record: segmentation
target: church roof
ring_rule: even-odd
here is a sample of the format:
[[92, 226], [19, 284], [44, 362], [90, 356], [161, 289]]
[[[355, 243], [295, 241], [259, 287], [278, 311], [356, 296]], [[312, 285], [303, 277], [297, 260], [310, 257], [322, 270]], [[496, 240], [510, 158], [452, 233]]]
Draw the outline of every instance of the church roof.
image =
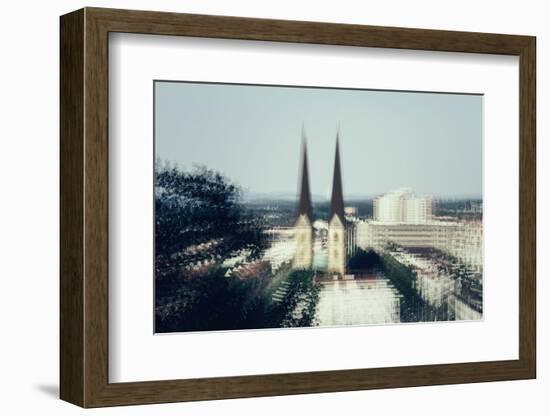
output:
[[303, 156], [301, 168], [302, 172], [300, 184], [300, 190], [298, 206], [298, 216], [305, 214], [310, 220], [312, 213], [311, 210], [311, 197], [309, 181], [309, 176], [307, 154], [307, 147], [306, 143], [305, 132], [302, 128], [302, 154]]
[[329, 221], [334, 217], [332, 216], [337, 215], [344, 224], [345, 219], [344, 212], [344, 206], [342, 185], [341, 168], [340, 160], [339, 141], [339, 131], [337, 134], [334, 166], [333, 181], [332, 193], [331, 200]]

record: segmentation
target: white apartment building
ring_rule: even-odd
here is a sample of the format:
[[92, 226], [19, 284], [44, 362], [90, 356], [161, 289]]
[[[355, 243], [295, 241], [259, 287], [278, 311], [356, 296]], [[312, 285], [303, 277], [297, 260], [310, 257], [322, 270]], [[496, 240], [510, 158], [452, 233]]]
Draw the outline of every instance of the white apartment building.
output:
[[445, 247], [440, 248], [458, 259], [463, 263], [471, 268], [474, 272], [481, 273], [483, 262], [483, 242], [482, 221], [469, 221], [460, 223], [456, 226]]
[[386, 247], [387, 243], [392, 242], [404, 247], [425, 248], [436, 248], [444, 250], [452, 238], [456, 224], [451, 222], [434, 222], [423, 224], [415, 224], [389, 223], [377, 221], [362, 221], [356, 224], [357, 243], [358, 247], [364, 248], [373, 248], [377, 250], [382, 250]]
[[456, 222], [446, 221], [434, 221], [424, 224], [404, 224], [388, 223], [377, 221], [362, 221], [355, 224], [357, 246], [364, 249], [372, 248], [382, 252], [390, 241], [405, 248], [433, 248], [443, 251], [456, 258], [469, 267], [473, 272], [481, 273], [483, 269], [483, 234], [481, 221]]
[[388, 193], [375, 198], [373, 208], [374, 219], [380, 222], [396, 224], [396, 223], [415, 224], [424, 224], [429, 223], [432, 219], [432, 210], [433, 202], [431, 198], [427, 197], [421, 197], [414, 195], [410, 189], [406, 188]]

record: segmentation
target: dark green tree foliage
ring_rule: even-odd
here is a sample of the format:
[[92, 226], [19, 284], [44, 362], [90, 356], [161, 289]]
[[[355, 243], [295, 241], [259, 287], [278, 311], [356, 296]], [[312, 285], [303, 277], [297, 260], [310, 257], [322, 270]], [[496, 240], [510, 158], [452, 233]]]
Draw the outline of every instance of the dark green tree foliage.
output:
[[[354, 255], [348, 262], [348, 268], [353, 271], [359, 272], [360, 271], [373, 273], [380, 272], [383, 276], [387, 277], [402, 296], [400, 303], [400, 317], [403, 322], [417, 322], [422, 321], [447, 320], [447, 313], [446, 306], [438, 309], [429, 305], [420, 295], [416, 289], [416, 273], [412, 268], [404, 265], [399, 262], [392, 256], [388, 254], [379, 254], [371, 249], [367, 251], [358, 249]], [[397, 248], [396, 244], [390, 243], [387, 248], [393, 249]]]
[[362, 249], [358, 249], [355, 253], [348, 261], [348, 269], [352, 271], [376, 271], [381, 269], [384, 266], [380, 257], [374, 250], [370, 249], [366, 251]]
[[175, 168], [163, 168], [156, 173], [155, 192], [155, 272], [156, 332], [209, 329], [231, 329], [239, 319], [246, 319], [250, 309], [254, 308], [253, 302], [248, 301], [265, 281], [261, 276], [250, 281], [225, 277], [226, 270], [218, 266], [226, 259], [246, 252], [248, 262], [257, 259], [265, 248], [264, 225], [257, 217], [253, 218], [239, 202], [240, 190], [219, 173], [201, 167], [189, 172], [183, 172]]
[[267, 279], [265, 275], [245, 280], [232, 276], [225, 276], [226, 268], [214, 267], [206, 270], [204, 274], [199, 277], [184, 281], [179, 285], [174, 286], [173, 293], [162, 298], [157, 305], [156, 332], [164, 332], [222, 330], [257, 328], [263, 316], [267, 299], [263, 298]]
[[156, 331], [161, 332], [248, 329], [314, 326], [315, 322], [315, 314], [320, 288], [313, 283], [313, 271], [290, 271], [284, 280], [286, 293], [282, 300], [278, 302], [272, 301], [272, 292], [265, 290], [271, 278], [271, 269], [267, 268], [255, 278], [243, 279], [233, 276], [225, 276], [225, 268], [214, 267], [209, 269], [201, 277], [188, 280], [178, 286], [172, 295], [166, 297], [157, 308]]
[[411, 267], [404, 265], [399, 262], [391, 255], [383, 255], [382, 259], [383, 267], [385, 272], [399, 292], [407, 298], [416, 298], [421, 299], [415, 288], [416, 280], [416, 275]]
[[223, 259], [242, 250], [251, 250], [249, 258], [256, 258], [264, 247], [262, 234], [263, 226], [259, 219], [251, 217], [239, 202], [240, 189], [217, 172], [202, 167], [190, 172], [183, 172], [172, 168], [157, 171], [155, 187], [155, 252], [157, 263], [157, 279], [173, 274], [178, 267], [193, 262]]
[[316, 306], [319, 298], [320, 286], [313, 283], [313, 276], [314, 272], [311, 270], [296, 270], [289, 273], [285, 281], [286, 289], [286, 294], [282, 300], [278, 303], [268, 302], [268, 309], [264, 315], [265, 319], [261, 327], [306, 327], [315, 325], [315, 318]]
[[420, 295], [416, 289], [416, 274], [412, 268], [404, 265], [397, 261], [390, 255], [381, 255], [381, 260], [384, 273], [396, 288], [403, 296], [400, 305], [401, 310], [400, 313], [402, 322], [414, 322], [431, 321], [448, 320], [447, 304], [440, 308], [436, 308], [428, 304]]

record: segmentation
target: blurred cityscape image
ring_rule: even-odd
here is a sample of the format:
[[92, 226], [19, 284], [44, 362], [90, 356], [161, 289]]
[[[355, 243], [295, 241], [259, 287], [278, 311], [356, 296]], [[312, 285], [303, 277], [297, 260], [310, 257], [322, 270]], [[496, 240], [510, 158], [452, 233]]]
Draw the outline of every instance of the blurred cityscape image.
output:
[[393, 324], [401, 323], [478, 320], [483, 318], [483, 216], [481, 155], [482, 143], [482, 96], [453, 94], [190, 83], [156, 81], [155, 86], [155, 333], [301, 327]]

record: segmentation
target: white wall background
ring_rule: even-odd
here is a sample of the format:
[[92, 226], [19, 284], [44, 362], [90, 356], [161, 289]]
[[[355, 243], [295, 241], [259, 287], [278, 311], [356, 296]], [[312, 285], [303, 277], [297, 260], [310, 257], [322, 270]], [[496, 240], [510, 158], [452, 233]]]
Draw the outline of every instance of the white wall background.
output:
[[550, 69], [546, 62], [550, 54], [550, 29], [545, 1], [518, 1], [377, 1], [237, 0], [222, 2], [214, 0], [160, 0], [83, 1], [53, 0], [48, 2], [22, 1], [4, 3], [0, 18], [1, 43], [0, 84], [0, 126], [2, 145], [0, 152], [0, 187], [3, 196], [0, 208], [0, 316], [2, 341], [0, 345], [0, 408], [3, 414], [42, 414], [71, 415], [84, 411], [57, 399], [58, 391], [58, 123], [59, 53], [58, 16], [83, 6], [96, 6], [303, 20], [536, 35], [538, 44], [538, 200], [538, 300], [539, 360], [537, 380], [298, 396], [117, 408], [87, 411], [88, 414], [151, 414], [240, 414], [363, 414], [452, 415], [515, 414], [546, 415], [549, 409], [550, 365], [544, 350], [549, 333], [541, 331], [549, 313], [542, 300], [549, 299], [550, 285], [545, 285], [542, 266], [545, 240], [550, 237], [548, 222], [543, 220], [543, 211], [548, 205], [543, 192], [543, 184], [549, 171], [543, 165], [550, 162], [550, 147], [545, 142], [544, 120], [546, 103], [550, 98], [546, 74]]

